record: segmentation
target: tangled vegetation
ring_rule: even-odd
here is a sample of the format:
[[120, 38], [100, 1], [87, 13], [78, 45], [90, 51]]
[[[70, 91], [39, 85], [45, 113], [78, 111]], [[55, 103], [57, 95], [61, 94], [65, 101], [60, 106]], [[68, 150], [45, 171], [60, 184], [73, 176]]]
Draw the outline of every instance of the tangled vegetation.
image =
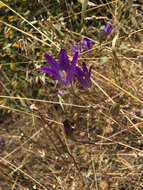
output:
[[142, 78], [143, 70], [143, 31], [142, 27], [143, 19], [143, 5], [142, 0], [117, 0], [113, 1], [101, 0], [72, 0], [34, 0], [28, 1], [12, 0], [0, 0], [0, 97], [0, 190], [23, 190], [27, 189], [32, 190], [74, 190], [78, 189], [85, 190], [143, 190], [143, 184], [143, 95], [143, 82]]

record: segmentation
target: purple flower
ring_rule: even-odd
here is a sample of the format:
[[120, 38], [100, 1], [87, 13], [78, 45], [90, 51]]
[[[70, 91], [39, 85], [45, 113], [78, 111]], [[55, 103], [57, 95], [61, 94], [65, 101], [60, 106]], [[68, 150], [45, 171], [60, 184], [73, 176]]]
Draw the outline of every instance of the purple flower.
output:
[[83, 47], [84, 49], [89, 50], [92, 48], [93, 44], [94, 43], [90, 40], [86, 39], [87, 40], [80, 40], [77, 45], [77, 46], [78, 47], [72, 46], [72, 53], [75, 54], [77, 52], [81, 52]]
[[41, 66], [41, 70], [46, 72], [50, 74], [54, 77], [53, 80], [57, 80], [64, 83], [65, 85], [70, 86], [73, 81], [74, 77], [74, 73], [76, 65], [76, 64], [78, 57], [78, 52], [76, 52], [72, 60], [72, 64], [70, 66], [66, 51], [63, 49], [61, 49], [59, 56], [59, 64], [50, 56], [46, 54], [44, 55], [48, 63], [51, 67], [52, 68], [50, 68], [46, 66]]
[[62, 95], [63, 93], [63, 91], [59, 89], [58, 90], [58, 94]]
[[104, 29], [104, 33], [107, 35], [109, 35], [111, 32], [114, 26], [115, 25], [112, 25], [109, 21]]
[[92, 65], [89, 69], [89, 72], [88, 70], [85, 63], [83, 63], [82, 66], [82, 70], [78, 67], [76, 65], [75, 70], [75, 75], [78, 80], [83, 87], [87, 89], [91, 87], [92, 84], [91, 79], [91, 73]]

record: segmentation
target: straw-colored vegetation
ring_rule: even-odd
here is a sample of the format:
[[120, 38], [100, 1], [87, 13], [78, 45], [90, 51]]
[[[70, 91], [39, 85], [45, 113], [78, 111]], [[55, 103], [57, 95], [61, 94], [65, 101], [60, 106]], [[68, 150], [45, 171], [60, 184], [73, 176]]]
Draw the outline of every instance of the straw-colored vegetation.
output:
[[[143, 21], [143, 4], [142, 0], [117, 0], [113, 1], [101, 0], [83, 1], [55, 0], [33, 0], [29, 1], [13, 0], [4, 0], [0, 2], [0, 45], [1, 49], [0, 54], [0, 190], [95, 190], [143, 190], [143, 31], [142, 27]], [[88, 69], [92, 66], [91, 77], [92, 85], [90, 89], [83, 88], [76, 78], [71, 88], [64, 84], [53, 80], [51, 75], [40, 70], [40, 66], [48, 66], [44, 56], [45, 52], [59, 62], [58, 57], [61, 48], [65, 49], [70, 61], [73, 59], [72, 46], [77, 46], [78, 42], [85, 39], [92, 40], [94, 46], [87, 51], [83, 48], [79, 55], [77, 64], [80, 68], [84, 61]], [[105, 35], [104, 28], [109, 21], [114, 27], [109, 35]]]

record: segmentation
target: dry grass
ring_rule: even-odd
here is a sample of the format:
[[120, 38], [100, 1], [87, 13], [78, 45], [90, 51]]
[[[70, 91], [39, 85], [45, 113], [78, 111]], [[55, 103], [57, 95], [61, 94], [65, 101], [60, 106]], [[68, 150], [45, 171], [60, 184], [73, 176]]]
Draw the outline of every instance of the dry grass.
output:
[[[0, 128], [0, 135], [2, 139], [0, 146], [0, 189], [5, 190], [35, 190], [49, 190], [53, 189], [62, 190], [74, 190], [78, 189], [87, 190], [139, 190], [143, 189], [143, 126], [143, 82], [142, 78], [143, 60], [142, 54], [143, 50], [143, 33], [140, 25], [143, 21], [142, 16], [138, 12], [134, 13], [137, 19], [133, 21], [137, 23], [131, 27], [127, 24], [118, 20], [118, 16], [122, 10], [129, 8], [127, 2], [123, 5], [119, 0], [110, 4], [102, 5], [111, 11], [113, 18], [112, 22], [115, 23], [115, 28], [112, 34], [100, 44], [97, 38], [94, 34], [97, 32], [96, 27], [83, 25], [83, 33], [79, 33], [69, 29], [65, 24], [56, 17], [52, 17], [42, 23], [44, 27], [38, 28], [37, 32], [40, 32], [41, 38], [24, 31], [24, 35], [28, 36], [46, 45], [48, 44], [48, 54], [57, 56], [60, 47], [64, 47], [67, 51], [71, 59], [71, 44], [75, 44], [82, 38], [88, 37], [94, 40], [94, 46], [89, 52], [85, 51], [81, 53], [78, 62], [79, 66], [85, 60], [88, 66], [93, 65], [92, 80], [93, 83], [91, 91], [86, 91], [77, 83], [73, 86], [74, 90], [74, 94], [67, 88], [59, 84], [55, 84], [49, 77], [43, 78], [43, 72], [37, 72], [37, 64], [35, 67], [35, 75], [43, 86], [44, 94], [40, 99], [24, 97], [6, 96], [2, 92], [0, 98], [13, 100], [16, 102], [20, 100], [29, 105], [30, 113], [25, 112], [21, 109], [15, 109], [5, 105], [0, 105], [2, 109], [7, 109], [13, 111], [12, 116], [1, 119]], [[63, 123], [64, 120], [68, 120], [72, 127], [69, 128], [69, 134], [65, 134]], [[64, 37], [60, 38], [56, 27], [60, 28], [61, 32]], [[59, 88], [63, 90], [63, 94], [58, 96], [57, 89]], [[99, 17], [95, 22], [99, 22], [106, 18]], [[69, 10], [67, 18], [71, 16]], [[48, 27], [48, 31], [42, 29]], [[88, 6], [87, 11], [92, 8]], [[1, 23], [8, 25], [2, 21]], [[33, 24], [29, 27], [33, 28]]]

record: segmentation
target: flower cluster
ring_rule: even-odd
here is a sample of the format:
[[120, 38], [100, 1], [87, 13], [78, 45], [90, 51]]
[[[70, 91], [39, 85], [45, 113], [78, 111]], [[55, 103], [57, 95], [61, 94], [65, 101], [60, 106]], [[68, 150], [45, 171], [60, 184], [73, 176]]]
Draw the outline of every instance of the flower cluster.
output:
[[73, 58], [72, 63], [70, 66], [66, 51], [63, 49], [61, 49], [59, 56], [59, 64], [50, 56], [46, 54], [45, 53], [45, 57], [48, 63], [51, 67], [52, 68], [50, 68], [46, 66], [42, 66], [41, 69], [42, 70], [50, 74], [54, 77], [53, 80], [57, 80], [64, 83], [65, 85], [69, 86], [73, 81], [74, 77], [74, 73], [77, 60], [78, 56], [78, 52], [77, 54], [76, 52]]
[[[70, 86], [73, 82], [75, 77], [76, 78], [77, 78], [80, 83], [83, 87], [87, 89], [91, 88], [92, 83], [91, 80], [91, 73], [92, 67], [90, 67], [88, 71], [87, 67], [85, 63], [82, 64], [82, 68], [81, 68], [77, 66], [76, 65], [79, 54], [80, 52], [81, 54], [82, 49], [89, 50], [91, 49], [93, 45], [93, 41], [88, 39], [84, 39], [86, 40], [80, 40], [77, 45], [77, 47], [73, 46], [72, 47], [72, 52], [74, 55], [71, 63], [70, 65], [69, 60], [66, 51], [63, 49], [62, 48], [59, 54], [59, 64], [49, 55], [45, 54], [45, 57], [47, 61], [50, 66], [50, 68], [46, 66], [41, 66], [41, 70], [46, 72], [52, 75], [53, 76], [53, 80], [57, 80], [63, 83], [67, 86]], [[111, 32], [114, 27], [114, 25], [108, 22], [105, 28], [104, 29], [104, 33], [106, 36], [110, 35]]]
[[78, 52], [75, 52], [73, 57], [71, 65], [70, 65], [68, 57], [66, 51], [63, 49], [62, 48], [59, 54], [59, 64], [50, 56], [46, 54], [45, 53], [45, 57], [47, 61], [50, 66], [50, 68], [46, 66], [41, 66], [41, 70], [46, 72], [52, 75], [53, 76], [53, 80], [57, 80], [63, 83], [67, 86], [69, 86], [73, 83], [74, 79], [74, 77], [76, 77], [80, 83], [84, 88], [90, 88], [92, 84], [91, 81], [91, 71], [92, 67], [89, 68], [89, 72], [85, 63], [83, 63], [82, 68], [82, 70], [80, 67], [76, 66], [77, 61], [78, 57]]
[[90, 88], [92, 84], [91, 79], [91, 71], [92, 67], [91, 65], [88, 72], [88, 70], [85, 63], [82, 64], [82, 69], [78, 67], [75, 68], [76, 72], [76, 74], [75, 75], [78, 80], [83, 87], [89, 89]]
[[85, 39], [87, 40], [80, 40], [77, 45], [77, 46], [76, 48], [73, 44], [72, 49], [72, 54], [75, 54], [77, 52], [81, 53], [82, 49], [84, 48], [86, 50], [90, 50], [92, 48], [93, 44], [92, 40]]

